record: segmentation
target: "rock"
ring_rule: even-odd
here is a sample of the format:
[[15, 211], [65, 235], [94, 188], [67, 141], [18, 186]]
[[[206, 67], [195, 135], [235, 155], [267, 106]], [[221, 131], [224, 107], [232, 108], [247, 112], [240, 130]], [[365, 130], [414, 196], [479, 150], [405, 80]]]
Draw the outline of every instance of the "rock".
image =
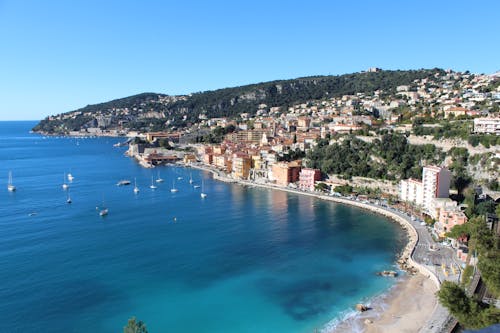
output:
[[372, 320], [368, 319], [367, 319], [363, 322], [367, 325], [371, 324], [374, 322]]
[[368, 307], [360, 303], [356, 304], [356, 310], [360, 312], [364, 312], [368, 310]]
[[395, 277], [399, 274], [395, 271], [389, 271], [385, 270], [381, 272], [376, 273], [378, 274], [377, 275], [389, 277]]

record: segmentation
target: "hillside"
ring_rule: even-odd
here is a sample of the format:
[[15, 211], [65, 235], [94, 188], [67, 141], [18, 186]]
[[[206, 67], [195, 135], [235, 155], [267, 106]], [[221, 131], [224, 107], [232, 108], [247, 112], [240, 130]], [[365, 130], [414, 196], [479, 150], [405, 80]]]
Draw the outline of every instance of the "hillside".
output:
[[444, 73], [439, 69], [425, 70], [393, 71], [365, 72], [336, 76], [318, 76], [268, 82], [196, 93], [184, 96], [170, 96], [152, 93], [145, 93], [94, 105], [89, 105], [80, 109], [44, 119], [32, 130], [49, 133], [64, 133], [89, 127], [112, 128], [120, 126], [127, 129], [148, 130], [158, 130], [173, 126], [182, 127], [198, 122], [201, 114], [208, 118], [221, 117], [234, 117], [242, 113], [256, 114], [260, 104], [265, 104], [269, 107], [287, 107], [293, 104], [358, 93], [369, 94], [381, 89], [388, 94], [395, 93], [396, 86], [403, 85], [412, 85], [415, 80], [421, 79], [433, 76], [437, 73]]

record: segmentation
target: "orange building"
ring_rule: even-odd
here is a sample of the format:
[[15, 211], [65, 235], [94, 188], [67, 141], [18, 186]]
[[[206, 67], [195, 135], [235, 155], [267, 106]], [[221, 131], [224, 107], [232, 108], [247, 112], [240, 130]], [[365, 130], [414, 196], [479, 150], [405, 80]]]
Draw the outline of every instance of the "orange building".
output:
[[288, 184], [293, 183], [299, 180], [299, 174], [301, 167], [301, 163], [298, 161], [288, 162], [281, 162], [277, 163], [272, 166], [272, 171], [273, 177], [277, 185], [284, 186], [288, 186]]
[[232, 166], [232, 176], [237, 179], [248, 179], [251, 167], [251, 161], [252, 161], [249, 155], [244, 153], [235, 153], [234, 155], [233, 153]]
[[457, 210], [449, 210], [441, 209], [439, 213], [438, 221], [434, 224], [434, 228], [437, 233], [440, 237], [445, 237], [445, 234], [451, 230], [455, 225], [459, 225], [463, 224], [467, 222], [467, 218], [465, 214], [461, 211]]

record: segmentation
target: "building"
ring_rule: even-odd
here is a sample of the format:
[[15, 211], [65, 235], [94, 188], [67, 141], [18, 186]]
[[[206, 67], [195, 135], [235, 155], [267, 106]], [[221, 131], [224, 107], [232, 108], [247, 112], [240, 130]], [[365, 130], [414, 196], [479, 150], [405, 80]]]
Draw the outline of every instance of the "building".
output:
[[427, 166], [423, 168], [422, 178], [423, 188], [423, 207], [425, 211], [429, 211], [431, 207], [433, 198], [448, 198], [451, 178], [451, 172], [445, 168], [434, 166]]
[[233, 153], [232, 166], [232, 176], [237, 179], [248, 179], [251, 167], [251, 159], [249, 155], [244, 153], [235, 153], [234, 155]]
[[301, 190], [312, 191], [315, 189], [315, 182], [321, 180], [321, 171], [318, 169], [304, 168], [300, 171], [299, 176], [299, 187]]
[[493, 134], [500, 135], [500, 117], [496, 118], [475, 118], [474, 121], [474, 130], [473, 128], [474, 133], [480, 133]]
[[299, 180], [299, 174], [301, 166], [298, 162], [294, 161], [295, 162], [283, 162], [277, 163], [272, 166], [272, 177], [275, 181], [277, 185], [283, 186], [287, 186], [291, 183], [293, 183]]
[[412, 203], [417, 206], [423, 206], [423, 182], [416, 179], [411, 178], [407, 180], [401, 180], [400, 187], [400, 200]]
[[467, 222], [467, 218], [463, 212], [459, 210], [450, 210], [442, 209], [439, 214], [438, 221], [434, 224], [434, 228], [437, 234], [440, 238], [444, 238], [446, 233], [450, 231], [455, 225], [461, 225]]

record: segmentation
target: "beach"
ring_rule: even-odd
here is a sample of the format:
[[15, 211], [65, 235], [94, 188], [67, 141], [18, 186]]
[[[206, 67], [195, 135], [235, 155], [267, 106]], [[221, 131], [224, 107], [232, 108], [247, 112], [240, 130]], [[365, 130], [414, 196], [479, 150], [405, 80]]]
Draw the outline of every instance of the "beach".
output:
[[420, 274], [403, 277], [389, 292], [373, 299], [370, 303], [370, 310], [350, 318], [342, 322], [333, 329], [330, 333], [364, 332], [365, 333], [391, 333], [418, 332], [425, 324], [431, 316], [435, 308], [437, 300], [434, 295], [437, 290], [436, 285], [428, 278]]

